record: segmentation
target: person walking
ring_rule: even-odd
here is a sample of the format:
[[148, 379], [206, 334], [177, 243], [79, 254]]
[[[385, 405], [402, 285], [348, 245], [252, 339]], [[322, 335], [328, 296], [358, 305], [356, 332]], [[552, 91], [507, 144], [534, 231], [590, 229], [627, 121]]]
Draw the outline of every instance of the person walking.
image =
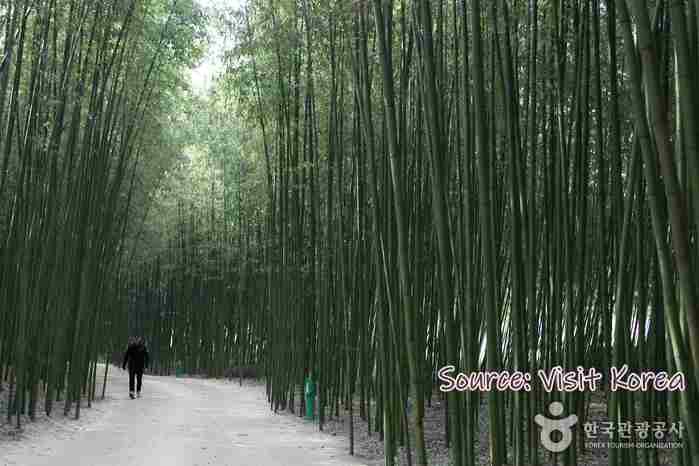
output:
[[[149, 354], [144, 341], [142, 337], [137, 337], [131, 339], [124, 355], [122, 369], [126, 369], [128, 364], [129, 378], [129, 395], [132, 400], [137, 396], [140, 398], [142, 383], [142, 379], [144, 370], [149, 364]], [[136, 385], [136, 396], [134, 393], [134, 385]]]

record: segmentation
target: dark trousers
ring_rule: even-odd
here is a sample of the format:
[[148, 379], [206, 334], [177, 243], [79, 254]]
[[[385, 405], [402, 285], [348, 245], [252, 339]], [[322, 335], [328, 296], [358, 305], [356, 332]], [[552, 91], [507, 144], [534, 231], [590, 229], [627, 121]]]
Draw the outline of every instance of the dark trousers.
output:
[[136, 392], [140, 392], [142, 387], [142, 383], [143, 371], [129, 371], [129, 391], [134, 393], [134, 382], [136, 382]]

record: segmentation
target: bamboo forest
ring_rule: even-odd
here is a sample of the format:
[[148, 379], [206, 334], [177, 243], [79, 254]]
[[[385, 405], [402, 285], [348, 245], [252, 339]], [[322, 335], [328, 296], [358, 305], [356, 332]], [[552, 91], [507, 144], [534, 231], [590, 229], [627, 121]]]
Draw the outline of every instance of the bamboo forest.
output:
[[[0, 0], [0, 423], [19, 431], [41, 416], [77, 421], [104, 397], [130, 336], [143, 336], [151, 358], [143, 388], [178, 374], [209, 379], [256, 378], [265, 413], [310, 425], [319, 435], [338, 422], [344, 426], [343, 453], [363, 457], [361, 436], [375, 439], [380, 448], [375, 465], [493, 466], [584, 465], [699, 466], [699, 38], [699, 0]], [[206, 83], [198, 86], [191, 76], [209, 62]], [[317, 398], [309, 407], [303, 385], [311, 379]], [[297, 466], [284, 462], [226, 464]], [[302, 419], [308, 408], [315, 411], [312, 421]]]

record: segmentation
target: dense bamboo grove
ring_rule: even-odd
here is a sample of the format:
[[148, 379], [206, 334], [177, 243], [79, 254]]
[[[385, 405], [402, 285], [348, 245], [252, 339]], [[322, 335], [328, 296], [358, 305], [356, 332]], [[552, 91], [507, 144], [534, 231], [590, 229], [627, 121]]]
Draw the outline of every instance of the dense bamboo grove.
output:
[[255, 161], [246, 159], [240, 151], [247, 144], [235, 121], [229, 121], [225, 103], [213, 104], [219, 96], [213, 95], [206, 99], [189, 92], [184, 96], [178, 113], [172, 122], [179, 132], [178, 139], [183, 141], [178, 159], [160, 180], [152, 198], [152, 213], [143, 218], [140, 244], [143, 250], [134, 255], [128, 274], [123, 283], [121, 308], [127, 312], [129, 335], [146, 334], [154, 364], [152, 369], [158, 373], [170, 373], [178, 367], [190, 374], [223, 375], [234, 363], [252, 367], [260, 358], [266, 325], [257, 309], [261, 307], [264, 293], [263, 272], [264, 259], [260, 247], [262, 231], [256, 224], [263, 200], [256, 200], [257, 181], [246, 174], [258, 172]]
[[[237, 278], [228, 285], [242, 305], [230, 308], [229, 335], [255, 335], [258, 361], [263, 368], [273, 409], [295, 409], [304, 368], [311, 368], [319, 382], [320, 425], [357, 399], [362, 416], [384, 439], [387, 466], [393, 464], [398, 446], [409, 446], [411, 462], [428, 465], [423, 422], [425, 404], [437, 395], [436, 369], [451, 363], [460, 371], [597, 368], [602, 371], [627, 364], [634, 370], [683, 371], [689, 384], [686, 392], [603, 392], [609, 421], [680, 419], [685, 428], [683, 449], [672, 450], [671, 464], [692, 465], [699, 459], [699, 440], [692, 407], [697, 400], [698, 354], [696, 288], [698, 199], [696, 109], [699, 42], [696, 1], [445, 1], [273, 2], [250, 0], [241, 14], [229, 20], [240, 42], [231, 50], [229, 70], [220, 86], [232, 86], [242, 124], [256, 131], [256, 151], [264, 168], [264, 218], [243, 217], [239, 225], [261, 231], [247, 253], [257, 257], [255, 287], [241, 279], [246, 262], [238, 261]], [[480, 399], [486, 403], [490, 464], [532, 465], [553, 460], [542, 449], [533, 417], [556, 399], [584, 422], [591, 400], [590, 393], [548, 393], [536, 382], [533, 392], [450, 393], [446, 399], [446, 427], [453, 465], [476, 464]], [[659, 464], [658, 450], [612, 449], [608, 460], [612, 465]], [[581, 464], [584, 436], [579, 425], [572, 448], [554, 458], [562, 464]]]
[[[189, 4], [146, 2], [17, 1], [1, 3], [4, 58], [0, 70], [0, 294], [0, 377], [12, 385], [13, 414], [31, 411], [44, 392], [47, 412], [58, 395], [75, 403], [83, 391], [94, 392], [97, 357], [120, 347], [127, 335], [145, 334], [158, 373], [182, 369], [220, 377], [232, 366], [254, 366], [264, 374], [271, 408], [303, 412], [302, 382], [307, 368], [319, 383], [319, 429], [330, 417], [358, 415], [384, 441], [386, 466], [393, 466], [401, 446], [411, 464], [432, 464], [425, 438], [425, 411], [437, 397], [444, 400], [444, 427], [453, 466], [476, 465], [485, 440], [491, 465], [584, 464], [584, 424], [594, 403], [602, 399], [608, 421], [682, 421], [684, 428], [682, 449], [609, 449], [610, 465], [698, 464], [699, 434], [696, 417], [699, 355], [697, 284], [699, 217], [698, 134], [699, 1], [693, 0], [363, 0], [357, 1], [247, 0], [242, 11], [220, 11], [215, 23], [229, 39], [225, 71], [206, 97], [177, 92], [176, 72], [196, 55], [197, 18]], [[438, 369], [451, 364], [460, 372], [592, 367], [604, 372], [626, 364], [634, 371], [682, 371], [688, 384], [684, 392], [644, 391], [548, 392], [533, 379], [533, 392], [439, 393]], [[534, 417], [556, 400], [580, 419], [571, 448], [555, 456], [543, 450]]]
[[142, 216], [153, 181], [169, 162], [175, 148], [162, 124], [181, 83], [176, 74], [194, 60], [201, 34], [200, 20], [190, 2], [124, 1], [97, 1], [13, 0], [0, 2], [3, 59], [0, 72], [0, 381], [9, 384], [8, 423], [14, 415], [19, 428], [24, 413], [33, 419], [39, 409], [50, 415], [54, 401], [65, 401], [64, 414], [80, 415], [82, 394], [87, 396], [88, 407], [96, 394], [98, 361], [104, 363], [110, 351], [121, 350], [126, 337], [126, 314], [119, 312], [125, 259], [132, 253], [134, 223], [131, 218]]
[[[685, 425], [684, 449], [672, 451], [672, 465], [696, 462], [698, 437], [690, 406], [697, 396], [696, 278], [697, 226], [696, 65], [699, 51], [697, 5], [693, 2], [454, 1], [268, 2], [254, 0], [239, 13], [221, 12], [223, 27], [237, 39], [228, 54], [228, 70], [209, 99], [208, 133], [191, 139], [206, 152], [197, 202], [182, 194], [170, 203], [167, 244], [139, 270], [131, 270], [130, 313], [156, 346], [163, 371], [177, 365], [218, 376], [229, 365], [257, 365], [265, 374], [272, 409], [304, 409], [297, 393], [307, 367], [319, 382], [319, 427], [346, 407], [351, 421], [356, 401], [361, 417], [384, 440], [387, 466], [394, 464], [398, 446], [407, 446], [409, 461], [429, 465], [423, 431], [424, 406], [438, 395], [435, 371], [449, 363], [461, 371], [595, 367], [603, 371], [627, 364], [634, 370], [681, 370], [688, 380], [687, 392], [603, 392], [609, 421], [681, 419]], [[450, 393], [446, 399], [446, 432], [454, 465], [477, 464], [481, 398], [486, 402], [490, 460], [493, 465], [548, 462], [532, 419], [555, 399], [585, 421], [591, 401], [590, 393], [548, 393], [535, 383], [534, 392]], [[610, 465], [659, 464], [658, 450], [609, 450]], [[577, 428], [574, 446], [554, 459], [563, 464], [581, 464], [583, 431]], [[190, 160], [180, 170], [195, 170]]]

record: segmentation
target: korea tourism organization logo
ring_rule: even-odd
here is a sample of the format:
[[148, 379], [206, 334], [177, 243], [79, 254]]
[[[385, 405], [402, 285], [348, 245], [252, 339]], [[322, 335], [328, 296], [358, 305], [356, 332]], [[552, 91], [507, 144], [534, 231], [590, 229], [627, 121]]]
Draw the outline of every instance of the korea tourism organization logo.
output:
[[[550, 418], [540, 414], [537, 414], [534, 420], [541, 428], [541, 444], [548, 450], [554, 453], [559, 453], [564, 451], [569, 447], [572, 442], [572, 428], [578, 421], [577, 415], [573, 414], [561, 419]], [[558, 402], [552, 402], [549, 406], [548, 410], [552, 416], [557, 417], [562, 416], [564, 409], [563, 403]], [[554, 432], [559, 432], [561, 436], [560, 440], [554, 441], [552, 437]]]
[[[623, 449], [627, 448], [644, 449], [673, 449], [682, 447], [683, 426], [682, 422], [669, 423], [660, 421], [623, 422], [591, 421], [583, 424], [585, 435], [585, 449]], [[574, 414], [560, 418], [564, 411], [564, 405], [559, 402], [554, 402], [549, 405], [548, 411], [553, 418], [539, 414], [535, 416], [535, 423], [541, 427], [540, 437], [542, 446], [547, 450], [553, 453], [561, 453], [570, 447], [573, 437], [573, 428], [578, 422], [578, 417]], [[557, 441], [553, 439], [555, 431], [559, 433]]]

